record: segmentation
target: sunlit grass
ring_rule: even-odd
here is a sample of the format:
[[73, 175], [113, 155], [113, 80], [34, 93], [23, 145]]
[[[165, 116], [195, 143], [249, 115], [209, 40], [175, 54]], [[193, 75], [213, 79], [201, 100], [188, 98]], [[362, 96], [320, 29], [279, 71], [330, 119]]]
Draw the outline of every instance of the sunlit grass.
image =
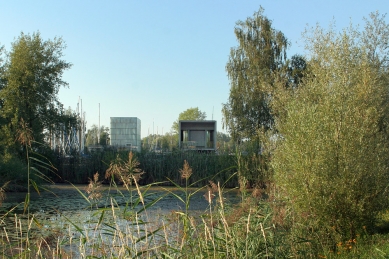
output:
[[[85, 189], [74, 187], [87, 204], [84, 211], [78, 213], [72, 212], [59, 212], [55, 217], [42, 219], [33, 213], [29, 216], [10, 213], [0, 218], [0, 258], [387, 258], [389, 254], [389, 211], [383, 214], [376, 233], [367, 233], [352, 240], [347, 240], [333, 247], [313, 245], [314, 241], [320, 245], [321, 236], [314, 240], [304, 240], [304, 235], [297, 239], [290, 231], [291, 217], [284, 204], [271, 195], [263, 195], [264, 190], [255, 190], [245, 193], [246, 197], [241, 203], [235, 204], [228, 203], [226, 199], [226, 190], [218, 183], [211, 181], [203, 188], [191, 188], [188, 180], [184, 186], [175, 184], [175, 190], [165, 189], [165, 195], [174, 196], [181, 208], [168, 211], [156, 208], [163, 196], [152, 194], [152, 185], [139, 186], [135, 178], [123, 174], [139, 171], [123, 170], [130, 163], [123, 161], [115, 165], [117, 171], [116, 178], [125, 180], [124, 188], [119, 186], [113, 181], [108, 187], [103, 185], [97, 172]], [[189, 209], [195, 193], [205, 194], [200, 196], [208, 205], [207, 209], [202, 211]], [[184, 162], [183, 168], [177, 172], [186, 180], [196, 173], [190, 167], [188, 163]], [[127, 200], [125, 204], [119, 202], [119, 198]]]

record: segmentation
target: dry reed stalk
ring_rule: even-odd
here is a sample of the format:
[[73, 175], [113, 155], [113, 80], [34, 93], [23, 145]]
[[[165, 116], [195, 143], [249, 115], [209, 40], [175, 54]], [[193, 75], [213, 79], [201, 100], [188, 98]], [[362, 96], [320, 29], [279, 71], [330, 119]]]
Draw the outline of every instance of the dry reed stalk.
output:
[[266, 237], [262, 223], [260, 223], [261, 231], [265, 241], [266, 255], [267, 258], [269, 258], [268, 251], [267, 241]]
[[252, 197], [257, 198], [263, 197], [262, 196], [264, 192], [264, 189], [257, 187], [259, 186], [254, 186], [251, 196], [252, 194]]
[[169, 242], [168, 237], [166, 230], [166, 226], [164, 222], [165, 221], [162, 221], [164, 234], [165, 242], [166, 242], [166, 246], [169, 246]]
[[249, 230], [250, 225], [251, 209], [250, 207], [250, 209], [247, 220], [246, 229], [246, 251], [248, 251], [248, 241], [250, 229]]
[[100, 181], [99, 180], [99, 176], [98, 172], [96, 172], [93, 177], [93, 179], [90, 179], [89, 177], [89, 182], [88, 186], [86, 190], [87, 194], [89, 194], [88, 199], [94, 200], [98, 200], [102, 198], [102, 194], [100, 190], [102, 182]]
[[213, 181], [209, 181], [209, 185], [205, 186], [207, 187], [207, 191], [204, 195], [205, 199], [207, 200], [209, 204], [211, 204], [213, 199], [216, 195], [213, 193], [218, 192], [218, 187]]
[[184, 179], [188, 180], [192, 174], [192, 169], [189, 165], [189, 163], [185, 160], [184, 159], [184, 164], [182, 169], [179, 169], [180, 174], [182, 179]]
[[224, 205], [222, 191], [220, 187], [220, 183], [218, 182], [217, 186], [217, 190], [219, 197], [219, 201], [221, 208], [221, 210], [223, 213], [224, 216]]
[[[42, 246], [42, 242], [44, 242], [44, 238], [43, 240], [40, 240], [40, 242], [37, 246], [38, 248], [37, 255], [41, 255], [42, 256], [41, 248]], [[46, 245], [48, 246], [47, 242]], [[49, 249], [50, 251], [50, 248]]]
[[226, 253], [226, 257], [230, 256], [229, 255], [229, 248], [228, 241], [231, 235], [230, 236], [229, 230], [229, 226], [225, 216], [224, 210], [224, 206], [223, 197], [222, 191], [220, 187], [220, 183], [218, 182], [217, 188], [218, 188], [219, 197], [219, 201], [221, 208], [220, 212], [220, 217], [223, 225], [225, 238]]
[[6, 237], [7, 242], [10, 243], [10, 239], [9, 238], [8, 233], [5, 227], [3, 227], [4, 232]]
[[140, 176], [139, 174], [139, 178], [134, 178], [136, 177], [132, 176], [137, 190], [137, 192], [141, 201], [142, 205], [145, 206], [145, 205], [142, 193], [141, 193], [138, 183]]
[[22, 117], [20, 120], [20, 129], [19, 127], [16, 131], [16, 141], [20, 143], [24, 146], [27, 146], [31, 147], [31, 143], [33, 140], [33, 132], [32, 130], [26, 122], [25, 122]]

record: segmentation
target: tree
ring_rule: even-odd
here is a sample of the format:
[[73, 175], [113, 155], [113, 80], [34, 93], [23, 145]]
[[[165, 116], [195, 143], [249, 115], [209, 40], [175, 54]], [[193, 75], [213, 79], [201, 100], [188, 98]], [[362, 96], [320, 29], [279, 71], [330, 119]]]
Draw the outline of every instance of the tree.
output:
[[219, 153], [227, 153], [234, 152], [231, 141], [231, 137], [229, 135], [222, 132], [217, 132], [217, 149]]
[[[5, 82], [4, 74], [5, 70], [5, 61], [3, 55], [5, 54], [4, 47], [5, 46], [0, 46], [0, 91], [4, 88]], [[0, 102], [0, 108], [2, 107], [1, 103], [1, 99]]]
[[12, 48], [8, 56], [2, 78], [3, 87], [0, 90], [0, 97], [1, 103], [0, 116], [4, 123], [1, 127], [1, 144], [5, 146], [9, 147], [14, 145], [15, 133], [22, 118], [33, 133], [33, 140], [43, 143], [44, 135], [44, 131], [54, 124], [58, 122], [58, 117], [62, 109], [62, 106], [57, 97], [60, 87], [66, 87], [67, 83], [62, 80], [63, 72], [71, 67], [71, 64], [62, 59], [63, 54], [62, 52], [65, 47], [64, 41], [60, 38], [44, 41], [38, 32], [31, 35], [22, 33], [12, 44]]
[[295, 55], [290, 59], [292, 60], [288, 60], [287, 77], [287, 82], [286, 87], [288, 88], [293, 87], [291, 88], [296, 88], [301, 82], [304, 76], [304, 73], [306, 73], [307, 66], [306, 61], [304, 57], [300, 55]]
[[236, 22], [235, 32], [239, 45], [231, 49], [229, 58], [226, 69], [231, 84], [229, 99], [227, 103], [223, 105], [223, 125], [229, 130], [231, 137], [235, 140], [240, 140], [246, 138], [256, 138], [258, 130], [262, 129], [267, 130], [273, 127], [274, 121], [270, 106], [272, 87], [274, 83], [274, 73], [280, 70], [285, 66], [286, 54], [286, 50], [288, 46], [288, 41], [282, 32], [277, 30], [272, 27], [272, 21], [263, 15], [264, 10], [262, 8], [252, 16], [245, 20]]
[[[0, 46], [0, 93], [5, 86], [6, 79], [5, 81], [5, 62], [3, 56], [5, 51], [3, 46]], [[0, 117], [0, 128], [4, 125], [6, 124], [6, 120], [1, 116]], [[4, 101], [1, 97], [0, 99], [0, 113], [3, 108], [4, 104]]]
[[[321, 245], [327, 241], [332, 245], [340, 241], [354, 239], [357, 234], [362, 234], [365, 228], [369, 231], [374, 227], [380, 212], [388, 208], [389, 156], [389, 137], [388, 133], [389, 119], [389, 98], [388, 47], [389, 27], [383, 18], [374, 13], [362, 34], [352, 26], [338, 34], [331, 28], [327, 31], [318, 26], [315, 30], [306, 34], [307, 48], [310, 52], [309, 71], [298, 89], [294, 89], [294, 94], [289, 96], [283, 104], [284, 114], [276, 119], [276, 126], [279, 131], [278, 140], [280, 144], [277, 148], [272, 159], [276, 182], [290, 202], [289, 206], [294, 214], [295, 223], [294, 227], [305, 226], [313, 234], [329, 240], [320, 240]], [[306, 239], [311, 239], [307, 234]]]
[[190, 108], [180, 113], [178, 119], [173, 123], [172, 128], [173, 132], [177, 134], [179, 129], [179, 121], [182, 120], [205, 120], [206, 118], [206, 113], [201, 111], [200, 111], [198, 107], [194, 107], [196, 108]]
[[[101, 126], [99, 131], [99, 129], [98, 126], [94, 124], [87, 132], [86, 137], [86, 146], [95, 145], [97, 145], [96, 144], [105, 146], [108, 144], [109, 138], [109, 128], [104, 126]], [[99, 139], [98, 137], [99, 135]]]

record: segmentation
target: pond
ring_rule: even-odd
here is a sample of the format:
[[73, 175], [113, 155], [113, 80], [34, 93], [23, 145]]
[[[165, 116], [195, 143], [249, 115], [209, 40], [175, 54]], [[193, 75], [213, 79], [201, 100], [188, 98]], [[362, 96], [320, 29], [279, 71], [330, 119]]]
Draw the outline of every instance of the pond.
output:
[[[50, 191], [44, 191], [39, 194], [35, 192], [31, 193], [30, 206], [30, 218], [34, 218], [30, 227], [30, 236], [51, 236], [53, 232], [60, 233], [56, 238], [61, 238], [65, 249], [74, 250], [74, 241], [84, 237], [88, 239], [90, 243], [97, 242], [109, 242], [110, 236], [121, 234], [131, 236], [131, 242], [142, 239], [155, 229], [162, 229], [170, 225], [169, 239], [173, 240], [178, 237], [177, 225], [169, 223], [177, 219], [178, 212], [185, 212], [186, 208], [185, 203], [186, 196], [182, 189], [177, 188], [156, 186], [150, 187], [141, 187], [140, 191], [144, 204], [142, 204], [137, 188], [128, 189], [121, 187], [102, 186], [102, 197], [96, 202], [87, 199], [88, 195], [86, 185], [73, 185], [57, 184], [44, 187]], [[21, 227], [27, 220], [27, 215], [23, 213], [23, 204], [27, 193], [6, 193], [6, 197], [0, 209], [0, 215], [10, 212], [5, 216], [0, 217], [0, 228], [7, 233], [8, 238], [20, 239], [26, 232], [27, 227]], [[189, 215], [194, 218], [200, 218], [200, 215], [205, 214], [216, 204], [216, 196], [211, 206], [204, 196], [208, 193], [206, 188], [200, 189], [188, 188], [186, 193], [191, 193], [187, 210]], [[230, 204], [238, 203], [240, 199], [237, 189], [223, 191], [223, 202]], [[138, 233], [135, 239], [134, 230]], [[110, 235], [101, 235], [108, 232]], [[127, 247], [129, 240], [120, 242], [127, 242]]]
[[[38, 215], [42, 214], [55, 215], [59, 213], [81, 211], [88, 209], [96, 209], [96, 206], [91, 206], [86, 198], [88, 195], [86, 191], [88, 185], [55, 184], [57, 185], [44, 186], [40, 193], [32, 192], [30, 200], [30, 212]], [[175, 187], [165, 187], [156, 186], [152, 187], [139, 187], [146, 205], [158, 198], [162, 198], [156, 204], [147, 208], [150, 210], [181, 210], [185, 209], [185, 205], [176, 195], [185, 199], [185, 194], [179, 189]], [[103, 197], [98, 204], [94, 204], [99, 208], [112, 205], [110, 203], [111, 199], [115, 200], [115, 204], [121, 206], [125, 206], [131, 199], [135, 200], [139, 197], [137, 189], [133, 188], [129, 190], [123, 187], [111, 187], [102, 185], [102, 191]], [[13, 213], [23, 214], [23, 203], [26, 197], [26, 193], [20, 192], [11, 192], [6, 194], [6, 198], [0, 208], [0, 214], [13, 209]], [[189, 210], [194, 210], [199, 211], [208, 209], [209, 204], [205, 197], [207, 191], [206, 187], [200, 190], [197, 188], [187, 188], [188, 193], [192, 193], [196, 192], [190, 199]], [[238, 192], [236, 189], [229, 189], [223, 192], [224, 199], [228, 202], [235, 202], [239, 201]]]

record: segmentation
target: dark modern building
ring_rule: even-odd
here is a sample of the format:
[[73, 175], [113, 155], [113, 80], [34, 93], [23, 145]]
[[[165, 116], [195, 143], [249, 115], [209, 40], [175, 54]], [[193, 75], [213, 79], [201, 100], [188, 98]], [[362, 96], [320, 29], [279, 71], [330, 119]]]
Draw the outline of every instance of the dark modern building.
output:
[[216, 151], [216, 135], [217, 137], [216, 121], [212, 120], [197, 121], [187, 120], [179, 121], [179, 147], [183, 150], [194, 150], [207, 152]]

